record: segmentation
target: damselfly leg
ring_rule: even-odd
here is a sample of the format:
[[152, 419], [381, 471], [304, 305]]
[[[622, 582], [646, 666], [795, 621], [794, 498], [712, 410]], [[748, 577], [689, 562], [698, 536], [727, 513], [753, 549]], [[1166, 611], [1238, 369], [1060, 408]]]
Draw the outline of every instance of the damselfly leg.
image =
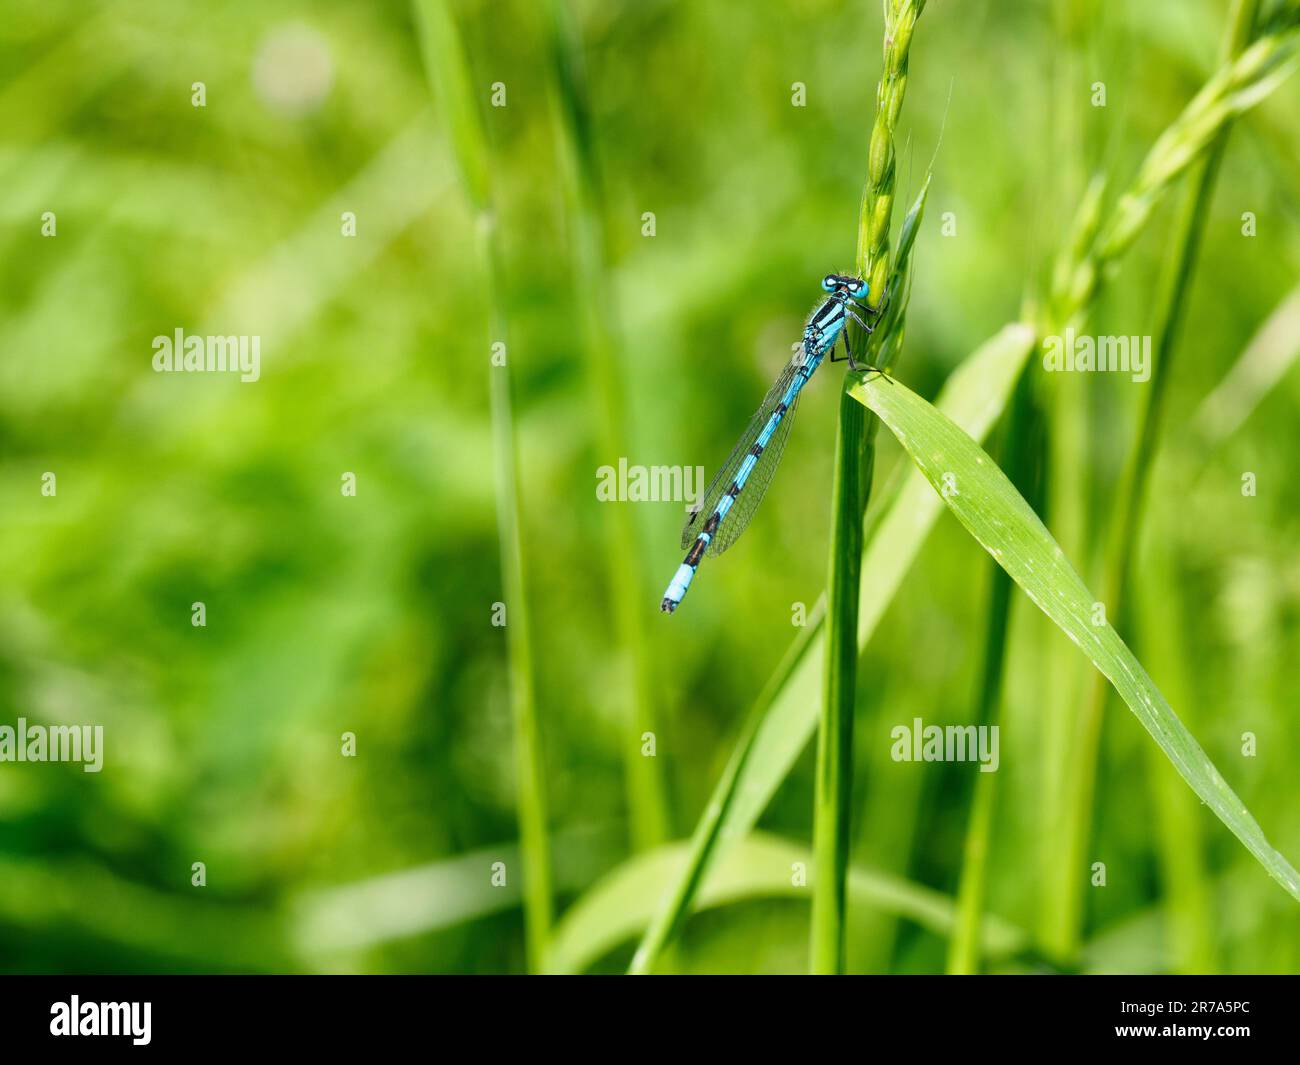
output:
[[[874, 319], [874, 323], [878, 324], [886, 305], [883, 301], [880, 308], [874, 311], [850, 297], [845, 297], [841, 304], [847, 316], [854, 321], [869, 335], [874, 332], [874, 325], [870, 325], [852, 308], [855, 306]], [[887, 377], [882, 369], [866, 364], [858, 363], [852, 353], [847, 330], [841, 333], [845, 354], [844, 358], [836, 358], [833, 344], [829, 359], [833, 363], [848, 362], [852, 372], [875, 372]]]

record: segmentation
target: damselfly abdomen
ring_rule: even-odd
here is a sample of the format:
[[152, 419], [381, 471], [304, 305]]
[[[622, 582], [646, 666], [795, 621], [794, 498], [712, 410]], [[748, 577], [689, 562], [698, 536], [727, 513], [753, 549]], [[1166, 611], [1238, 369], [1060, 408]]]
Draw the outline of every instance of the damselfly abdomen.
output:
[[857, 278], [831, 274], [822, 279], [822, 288], [831, 295], [811, 314], [798, 349], [768, 392], [737, 444], [707, 487], [699, 505], [693, 508], [682, 530], [681, 547], [690, 549], [673, 577], [662, 599], [661, 610], [671, 614], [683, 600], [703, 556], [720, 554], [733, 544], [750, 522], [771, 481], [787, 440], [801, 390], [842, 335], [847, 359], [856, 370], [844, 326], [850, 317], [870, 333], [871, 327], [857, 311], [879, 315], [861, 302], [868, 294], [867, 282]]

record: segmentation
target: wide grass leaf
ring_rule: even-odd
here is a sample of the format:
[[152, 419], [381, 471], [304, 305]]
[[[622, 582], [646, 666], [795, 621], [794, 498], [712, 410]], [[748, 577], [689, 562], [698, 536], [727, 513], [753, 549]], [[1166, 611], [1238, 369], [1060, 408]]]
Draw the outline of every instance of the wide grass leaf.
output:
[[[599, 881], [566, 913], [554, 932], [546, 968], [553, 973], [578, 973], [643, 930], [653, 918], [662, 893], [684, 874], [690, 855], [687, 843], [675, 843], [633, 856]], [[792, 883], [791, 868], [796, 863], [808, 864], [812, 855], [807, 847], [762, 833], [753, 833], [738, 843], [714, 869], [696, 902], [701, 910], [757, 898], [810, 899], [810, 888]], [[906, 918], [939, 935], [948, 935], [954, 923], [954, 904], [949, 896], [888, 874], [851, 867], [846, 885], [850, 908], [876, 908]], [[983, 930], [984, 948], [996, 957], [1009, 957], [1028, 946], [1026, 933], [998, 917], [988, 917]]]
[[851, 393], [883, 420], [955, 516], [1044, 613], [1052, 619], [1108, 679], [1183, 778], [1282, 886], [1300, 901], [1300, 877], [1288, 861], [1268, 843], [1260, 827], [1161, 694], [1122, 639], [1106, 621], [1104, 606], [1096, 601], [1044, 525], [989, 456], [967, 434], [940, 411], [900, 383], [877, 375], [864, 381]]

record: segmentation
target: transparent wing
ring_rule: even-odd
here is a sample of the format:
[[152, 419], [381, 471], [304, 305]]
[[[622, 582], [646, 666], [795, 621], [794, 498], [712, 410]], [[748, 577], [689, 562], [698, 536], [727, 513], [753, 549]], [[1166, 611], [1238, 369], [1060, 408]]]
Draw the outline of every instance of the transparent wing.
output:
[[801, 391], [791, 403], [730, 510], [720, 525], [706, 550], [706, 555], [719, 555], [727, 550], [739, 537], [754, 516], [776, 472], [793, 423]]
[[[681, 548], [686, 549], [690, 547], [730, 486], [745, 458], [761, 433], [772, 413], [783, 399], [801, 364], [797, 357], [788, 363], [771, 387], [727, 458], [709, 483], [698, 505], [687, 518], [681, 534]], [[785, 445], [797, 401], [797, 397], [765, 448], [747, 483], [710, 544], [707, 554], [719, 554], [732, 544], [748, 522], [761, 499]]]

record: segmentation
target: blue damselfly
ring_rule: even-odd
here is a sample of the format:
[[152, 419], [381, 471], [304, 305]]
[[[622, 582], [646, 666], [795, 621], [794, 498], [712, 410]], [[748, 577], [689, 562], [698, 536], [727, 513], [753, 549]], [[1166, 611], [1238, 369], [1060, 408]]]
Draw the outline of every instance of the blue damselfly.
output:
[[845, 326], [850, 317], [870, 334], [872, 328], [857, 311], [878, 317], [880, 313], [860, 302], [869, 294], [867, 282], [853, 277], [831, 274], [822, 279], [822, 288], [831, 295], [812, 313], [795, 354], [769, 390], [735, 447], [709, 484], [699, 504], [693, 508], [682, 530], [681, 547], [690, 550], [670, 582], [661, 603], [661, 610], [671, 614], [683, 600], [703, 556], [720, 554], [733, 544], [748, 525], [767, 490], [786, 444], [801, 390], [829, 352], [833, 362], [846, 360], [834, 358], [833, 348], [842, 334], [847, 360], [855, 371], [860, 369], [851, 352]]

